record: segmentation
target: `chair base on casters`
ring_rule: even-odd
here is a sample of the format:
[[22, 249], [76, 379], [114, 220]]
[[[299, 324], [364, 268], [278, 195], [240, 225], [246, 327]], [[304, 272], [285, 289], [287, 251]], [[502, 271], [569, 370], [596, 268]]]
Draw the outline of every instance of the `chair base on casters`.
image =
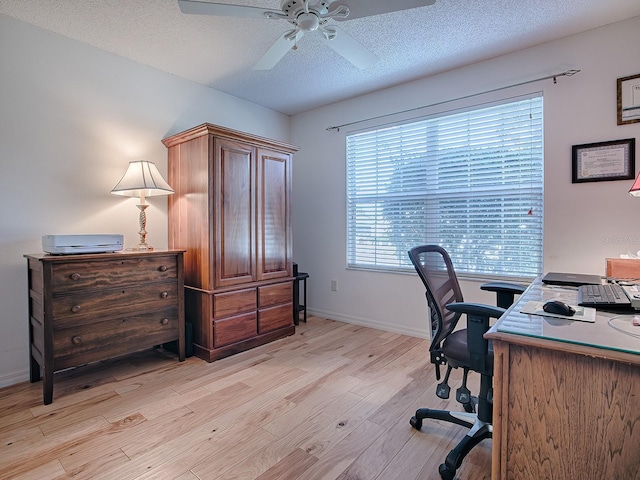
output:
[[440, 475], [443, 480], [452, 480], [455, 476], [456, 470], [460, 467], [465, 456], [478, 444], [483, 440], [492, 437], [492, 425], [478, 419], [476, 414], [464, 412], [454, 412], [450, 411], [422, 408], [417, 410], [415, 416], [410, 419], [410, 425], [419, 431], [422, 427], [422, 421], [427, 418], [445, 421], [470, 428], [469, 432], [447, 456], [444, 463], [440, 465], [439, 470]]

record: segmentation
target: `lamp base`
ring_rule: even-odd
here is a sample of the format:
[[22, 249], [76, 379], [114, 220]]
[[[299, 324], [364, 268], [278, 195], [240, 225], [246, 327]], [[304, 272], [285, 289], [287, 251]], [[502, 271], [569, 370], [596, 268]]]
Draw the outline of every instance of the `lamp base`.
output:
[[153, 247], [146, 244], [146, 243], [144, 244], [140, 244], [134, 247], [127, 249], [129, 251], [153, 251], [154, 249]]
[[140, 238], [139, 239], [139, 244], [131, 249], [131, 251], [152, 251], [153, 247], [149, 246], [146, 242], [146, 237], [147, 233], [146, 228], [146, 215], [145, 211], [148, 206], [144, 202], [141, 197], [141, 204], [137, 205], [140, 211], [139, 216], [139, 225], [140, 229], [138, 233]]

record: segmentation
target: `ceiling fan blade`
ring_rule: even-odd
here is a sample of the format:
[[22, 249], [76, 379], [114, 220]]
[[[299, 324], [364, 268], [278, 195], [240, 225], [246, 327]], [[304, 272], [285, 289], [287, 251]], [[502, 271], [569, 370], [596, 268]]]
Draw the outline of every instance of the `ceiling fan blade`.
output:
[[358, 68], [363, 69], [375, 64], [379, 60], [378, 57], [363, 46], [352, 37], [347, 34], [342, 30], [332, 25], [323, 29], [322, 41]]
[[349, 8], [350, 12], [348, 16], [344, 18], [338, 17], [333, 18], [337, 21], [342, 21], [369, 16], [371, 16], [409, 9], [418, 7], [427, 6], [434, 4], [436, 0], [395, 0], [391, 1], [387, 0], [338, 0], [330, 3], [329, 9], [333, 11], [336, 7], [344, 6]]
[[228, 4], [213, 3], [194, 0], [178, 0], [178, 4], [181, 12], [187, 14], [208, 15], [223, 16], [242, 17], [267, 18], [266, 13], [278, 15], [282, 15], [282, 11], [254, 7]]
[[304, 35], [304, 32], [298, 31], [295, 35], [295, 37], [291, 37], [293, 31], [289, 31], [281, 35], [278, 39], [263, 56], [253, 68], [255, 70], [270, 70], [295, 46], [297, 41]]

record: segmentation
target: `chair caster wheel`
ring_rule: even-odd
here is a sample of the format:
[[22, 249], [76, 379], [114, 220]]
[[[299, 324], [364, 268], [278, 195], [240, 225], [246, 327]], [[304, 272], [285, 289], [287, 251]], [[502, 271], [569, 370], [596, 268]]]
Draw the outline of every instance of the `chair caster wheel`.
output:
[[422, 420], [414, 416], [410, 420], [410, 425], [417, 430], [421, 430], [422, 424]]
[[452, 472], [447, 466], [446, 464], [441, 464], [439, 467], [439, 473], [441, 477], [442, 480], [453, 480], [455, 476], [455, 471]]

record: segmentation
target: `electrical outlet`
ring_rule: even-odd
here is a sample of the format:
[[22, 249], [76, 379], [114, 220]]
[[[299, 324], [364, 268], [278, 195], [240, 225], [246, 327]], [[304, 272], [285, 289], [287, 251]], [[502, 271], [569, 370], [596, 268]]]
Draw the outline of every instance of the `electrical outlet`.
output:
[[331, 280], [331, 291], [336, 292], [338, 291], [338, 287], [337, 280]]

